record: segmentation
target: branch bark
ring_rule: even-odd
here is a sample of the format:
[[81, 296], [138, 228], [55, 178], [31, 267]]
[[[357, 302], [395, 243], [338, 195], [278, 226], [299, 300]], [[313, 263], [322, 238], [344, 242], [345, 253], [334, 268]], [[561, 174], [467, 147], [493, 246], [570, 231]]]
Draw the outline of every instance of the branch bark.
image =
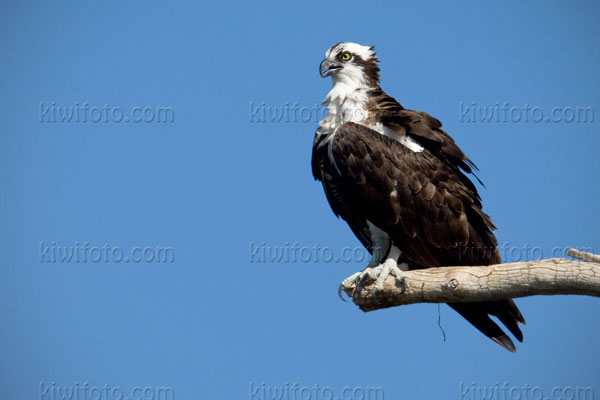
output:
[[600, 256], [571, 249], [567, 255], [584, 261], [558, 258], [509, 263], [487, 266], [466, 266], [434, 268], [406, 271], [406, 289], [403, 293], [392, 275], [385, 282], [384, 289], [373, 298], [373, 290], [374, 280], [368, 280], [360, 291], [355, 291], [354, 285], [344, 289], [346, 293], [360, 309], [366, 312], [396, 306], [423, 302], [434, 303], [485, 301], [540, 295], [574, 294], [600, 297]]

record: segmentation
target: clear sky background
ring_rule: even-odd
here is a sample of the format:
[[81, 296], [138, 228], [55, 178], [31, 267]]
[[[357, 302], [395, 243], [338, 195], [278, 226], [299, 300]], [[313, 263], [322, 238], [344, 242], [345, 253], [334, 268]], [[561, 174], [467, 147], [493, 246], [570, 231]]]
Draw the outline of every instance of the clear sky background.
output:
[[[539, 387], [549, 399], [553, 388], [591, 387], [600, 398], [600, 303], [598, 299], [572, 296], [539, 297], [516, 300], [528, 323], [516, 355], [502, 350], [443, 304], [439, 330], [437, 305], [414, 305], [365, 314], [336, 296], [340, 280], [364, 267], [367, 261], [325, 262], [321, 259], [258, 262], [253, 246], [326, 247], [334, 254], [360, 245], [344, 222], [333, 216], [320, 185], [310, 175], [310, 153], [318, 116], [261, 123], [256, 107], [313, 107], [323, 100], [332, 83], [319, 77], [317, 68], [328, 46], [341, 40], [376, 46], [381, 63], [383, 88], [408, 108], [423, 110], [437, 117], [482, 172], [484, 209], [494, 218], [505, 261], [549, 257], [573, 246], [600, 252], [600, 160], [600, 46], [599, 3], [590, 1], [484, 2], [297, 2], [293, 4], [245, 2], [3, 2], [0, 14], [0, 127], [0, 398], [5, 399], [51, 398], [42, 386], [117, 386], [127, 392], [136, 387], [172, 387], [176, 399], [220, 399], [269, 398], [252, 392], [252, 385], [331, 388], [340, 399], [343, 388], [382, 387], [386, 399], [433, 399], [478, 398], [464, 387]], [[171, 247], [174, 262], [50, 262], [44, 248], [86, 244], [90, 247], [110, 246], [131, 253], [135, 247]], [[460, 105], [492, 107], [506, 103], [521, 108], [528, 104], [549, 114], [554, 107], [592, 107], [593, 121], [527, 122], [467, 120]], [[87, 104], [91, 107], [117, 107], [127, 115], [134, 107], [172, 107], [173, 122], [50, 122], [48, 107]], [[553, 392], [556, 398], [575, 398], [568, 392]]]

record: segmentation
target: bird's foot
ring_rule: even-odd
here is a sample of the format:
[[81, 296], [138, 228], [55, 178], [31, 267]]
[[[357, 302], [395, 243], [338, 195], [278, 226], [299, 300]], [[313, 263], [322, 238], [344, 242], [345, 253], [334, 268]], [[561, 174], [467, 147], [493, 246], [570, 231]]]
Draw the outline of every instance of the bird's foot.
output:
[[[341, 299], [346, 301], [342, 295], [342, 291], [348, 291], [353, 290], [353, 296], [361, 291], [367, 279], [376, 279], [373, 291], [373, 297], [377, 302], [376, 293], [383, 290], [385, 280], [390, 274], [396, 278], [396, 283], [400, 285], [402, 294], [406, 289], [406, 281], [404, 272], [393, 259], [387, 259], [384, 263], [376, 266], [369, 266], [362, 271], [354, 273], [354, 274], [346, 278], [339, 286], [338, 293]], [[401, 265], [406, 267], [406, 263]]]
[[[399, 285], [401, 292], [399, 293], [404, 293], [407, 287], [406, 277], [404, 270], [400, 268], [395, 260], [388, 258], [383, 264], [377, 268], [377, 278], [375, 282], [372, 294], [374, 300], [378, 303], [377, 296], [376, 298], [377, 293], [383, 290], [385, 281], [389, 275], [391, 275], [396, 278], [396, 285]], [[407, 269], [407, 264], [401, 264], [402, 267]], [[379, 267], [381, 267], [380, 271]]]
[[338, 289], [338, 294], [340, 298], [344, 301], [346, 301], [342, 294], [343, 290], [347, 292], [351, 290], [355, 293], [360, 292], [367, 278], [372, 277], [376, 277], [374, 270], [378, 267], [369, 265], [362, 271], [357, 272], [343, 280]]

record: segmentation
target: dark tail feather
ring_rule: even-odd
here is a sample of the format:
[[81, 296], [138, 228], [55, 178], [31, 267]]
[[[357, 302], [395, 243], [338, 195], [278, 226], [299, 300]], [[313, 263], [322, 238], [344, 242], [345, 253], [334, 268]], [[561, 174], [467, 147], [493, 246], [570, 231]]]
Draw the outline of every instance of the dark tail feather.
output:
[[456, 311], [484, 334], [498, 344], [509, 351], [515, 352], [516, 348], [513, 342], [497, 324], [489, 318], [489, 314], [496, 316], [510, 331], [521, 342], [523, 338], [522, 333], [518, 327], [517, 322], [524, 322], [524, 319], [513, 301], [509, 299], [491, 302], [451, 303], [447, 304]]
[[490, 308], [490, 313], [498, 318], [521, 343], [523, 340], [523, 335], [518, 326], [518, 322], [525, 323], [525, 322], [520, 312], [512, 299], [507, 300], [493, 301], [487, 303]]

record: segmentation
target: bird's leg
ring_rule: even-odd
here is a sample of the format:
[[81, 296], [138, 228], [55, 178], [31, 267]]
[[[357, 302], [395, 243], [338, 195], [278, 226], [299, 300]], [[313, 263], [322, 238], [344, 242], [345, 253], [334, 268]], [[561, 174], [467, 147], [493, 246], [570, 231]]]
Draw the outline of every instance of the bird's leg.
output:
[[384, 270], [385, 263], [381, 264], [386, 254], [389, 252], [386, 262], [389, 262], [386, 268], [385, 277], [391, 274], [398, 277], [398, 274], [388, 260], [392, 259], [397, 270], [397, 261], [400, 256], [400, 250], [396, 247], [391, 245], [390, 241], [377, 241], [377, 243], [373, 248], [373, 255], [370, 262], [364, 270], [355, 273], [343, 280], [338, 289], [338, 294], [342, 300], [346, 301], [342, 295], [342, 290], [347, 291], [353, 288], [353, 293], [357, 293], [361, 291], [367, 279], [378, 279]]
[[355, 273], [343, 280], [338, 289], [338, 295], [342, 300], [346, 301], [342, 295], [342, 290], [350, 290], [354, 284], [354, 290], [360, 292], [360, 288], [364, 285], [365, 281], [368, 277], [373, 277], [373, 270], [379, 266], [390, 246], [389, 240], [382, 240], [378, 237], [373, 237], [374, 246], [372, 252], [371, 260], [365, 269]]
[[388, 276], [391, 275], [395, 277], [397, 283], [401, 283], [400, 284], [402, 294], [406, 289], [407, 285], [404, 271], [408, 271], [408, 265], [404, 263], [398, 265], [398, 261], [401, 254], [400, 250], [393, 245], [388, 256], [384, 263], [373, 271], [377, 276], [373, 290], [373, 298], [377, 302], [376, 293], [383, 290], [385, 281]]
[[385, 280], [389, 275], [393, 275], [402, 284], [402, 293], [406, 287], [404, 274], [402, 268], [408, 271], [408, 266], [402, 263], [399, 269], [398, 262], [401, 255], [401, 251], [397, 247], [393, 245], [388, 234], [369, 221], [368, 219], [366, 222], [371, 234], [372, 245], [372, 257], [369, 263], [365, 269], [352, 275], [344, 280], [340, 285], [338, 291], [338, 295], [345, 301], [342, 295], [342, 291], [349, 291], [353, 289], [353, 296], [361, 291], [364, 286], [365, 281], [369, 278], [376, 280], [373, 292], [373, 298], [377, 301], [375, 297], [377, 291], [382, 291]]

